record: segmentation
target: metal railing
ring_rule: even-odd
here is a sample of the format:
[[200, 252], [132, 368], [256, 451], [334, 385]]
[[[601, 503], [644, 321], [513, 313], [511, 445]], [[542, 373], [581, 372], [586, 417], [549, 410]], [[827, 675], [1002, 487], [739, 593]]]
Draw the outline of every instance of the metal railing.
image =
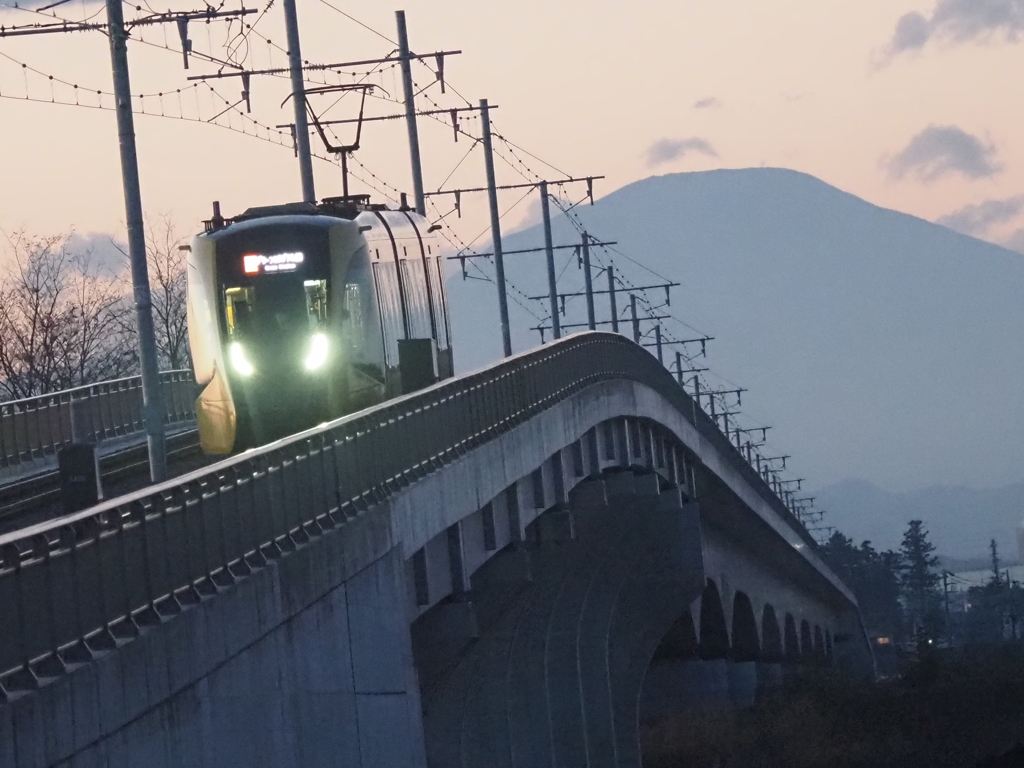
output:
[[[78, 424], [86, 426], [87, 436], [96, 442], [144, 431], [142, 407], [141, 377], [136, 376], [93, 384], [16, 401], [0, 402], [0, 471], [15, 469], [54, 460], [57, 452], [72, 441], [72, 401], [80, 412]], [[195, 385], [191, 370], [175, 370], [160, 373], [165, 410], [165, 423], [172, 424], [194, 420]]]
[[40, 677], [60, 674], [68, 663], [83, 660], [192, 603], [329, 528], [338, 527], [375, 502], [577, 392], [604, 380], [638, 381], [664, 395], [796, 529], [803, 529], [734, 447], [651, 354], [619, 335], [586, 332], [514, 357], [474, 374], [446, 382], [227, 460], [200, 471], [66, 517], [0, 537], [0, 692], [34, 687]]

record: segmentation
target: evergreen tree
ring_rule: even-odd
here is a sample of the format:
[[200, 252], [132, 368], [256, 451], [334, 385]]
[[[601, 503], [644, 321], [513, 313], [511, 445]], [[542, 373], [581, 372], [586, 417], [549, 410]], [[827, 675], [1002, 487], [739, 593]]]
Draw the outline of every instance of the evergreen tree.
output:
[[891, 638], [898, 643], [903, 637], [903, 614], [900, 602], [900, 588], [901, 558], [899, 553], [889, 551], [877, 552], [869, 541], [862, 542], [858, 548], [850, 538], [836, 531], [822, 546], [822, 554], [825, 561], [855, 595], [868, 632]]
[[928, 540], [928, 533], [921, 520], [911, 520], [901, 546], [902, 565], [901, 584], [905, 603], [910, 621], [911, 632], [919, 647], [937, 638], [941, 633], [942, 618], [941, 607], [941, 594], [938, 586], [942, 577], [935, 570], [938, 564], [938, 557], [934, 555], [935, 546]]

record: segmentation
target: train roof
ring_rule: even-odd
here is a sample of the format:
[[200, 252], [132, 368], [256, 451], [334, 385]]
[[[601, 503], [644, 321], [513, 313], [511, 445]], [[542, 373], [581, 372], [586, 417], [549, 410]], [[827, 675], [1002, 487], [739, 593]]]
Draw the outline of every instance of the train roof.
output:
[[269, 226], [285, 225], [302, 227], [308, 229], [328, 229], [344, 222], [349, 223], [353, 220], [330, 216], [286, 213], [275, 213], [253, 218], [225, 220], [224, 224], [215, 228], [208, 228], [200, 236], [215, 240], [249, 230], [256, 230]]
[[[204, 221], [204, 233], [209, 235], [238, 224], [269, 218], [288, 217], [292, 223], [310, 222], [319, 217], [326, 219], [324, 225], [329, 226], [329, 219], [340, 219], [354, 221], [361, 213], [379, 211], [384, 212], [390, 210], [383, 204], [370, 204], [370, 195], [353, 195], [355, 196], [326, 198], [319, 203], [295, 202], [266, 206], [251, 207], [235, 217], [225, 218], [220, 215], [219, 203], [214, 203], [214, 214], [211, 219]], [[404, 203], [400, 211], [410, 210]]]

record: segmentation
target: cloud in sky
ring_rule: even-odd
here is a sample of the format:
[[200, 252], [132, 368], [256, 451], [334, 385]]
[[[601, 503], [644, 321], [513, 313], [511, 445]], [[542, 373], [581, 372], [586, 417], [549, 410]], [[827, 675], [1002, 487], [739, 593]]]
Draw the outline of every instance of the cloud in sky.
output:
[[652, 167], [695, 153], [717, 158], [717, 152], [707, 140], [697, 137], [691, 137], [682, 139], [661, 139], [653, 143], [646, 152], [646, 167]]
[[1000, 34], [1008, 41], [1016, 42], [1024, 29], [1024, 0], [939, 0], [929, 17], [917, 12], [906, 13], [898, 21], [894, 33], [886, 49], [890, 58], [905, 52], [921, 50], [930, 40], [939, 39], [956, 44], [974, 41], [986, 41]]
[[931, 125], [913, 137], [907, 146], [894, 156], [883, 158], [883, 165], [892, 179], [901, 179], [910, 175], [927, 184], [950, 174], [960, 174], [970, 179], [991, 177], [1000, 172], [1003, 167], [995, 160], [996, 150], [994, 145], [984, 143], [976, 137], [955, 126], [941, 126]]
[[84, 234], [72, 233], [68, 241], [68, 246], [73, 252], [88, 256], [91, 266], [107, 274], [116, 276], [128, 270], [127, 245], [115, 240], [112, 236], [102, 233], [88, 233]]
[[917, 12], [913, 12], [904, 15], [899, 19], [893, 36], [888, 47], [888, 54], [894, 55], [906, 51], [922, 49], [931, 36], [931, 32], [929, 19]]
[[985, 235], [995, 226], [1011, 221], [1019, 215], [1024, 208], [1024, 194], [1008, 198], [986, 200], [980, 203], [969, 205], [937, 219], [936, 223], [967, 235]]
[[706, 97], [695, 102], [691, 107], [695, 109], [707, 109], [718, 108], [722, 106], [722, 104], [720, 100], [714, 97]]

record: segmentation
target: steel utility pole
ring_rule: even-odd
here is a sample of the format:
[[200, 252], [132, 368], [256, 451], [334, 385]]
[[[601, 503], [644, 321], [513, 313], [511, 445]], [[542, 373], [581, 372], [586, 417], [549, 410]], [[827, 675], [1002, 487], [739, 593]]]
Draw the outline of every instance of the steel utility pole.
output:
[[552, 235], [547, 181], [540, 181], [539, 187], [541, 198], [541, 204], [546, 260], [549, 286], [553, 339], [560, 339], [561, 335], [556, 278], [556, 272], [554, 258], [554, 251]]
[[947, 632], [947, 637], [951, 634], [949, 624], [949, 595], [948, 580], [949, 572], [943, 569], [942, 574], [943, 587], [944, 605], [945, 620]]
[[584, 274], [588, 325], [590, 331], [596, 330], [596, 323], [594, 303], [594, 297], [591, 272], [590, 259], [590, 237], [585, 231], [582, 235], [582, 254]]
[[640, 332], [640, 325], [637, 313], [636, 297], [634, 294], [630, 294], [630, 309], [633, 333], [633, 339], [635, 343], [639, 344], [641, 339]]
[[404, 10], [397, 10], [396, 16], [406, 119], [410, 150], [411, 167], [416, 211], [425, 216], [425, 201], [417, 121], [415, 106], [415, 97], [411, 72], [411, 62], [405, 14]]
[[144, 418], [147, 439], [151, 480], [156, 483], [167, 478], [167, 467], [163, 401], [160, 383], [149, 280], [144, 226], [127, 54], [127, 38], [121, 0], [106, 0], [108, 30], [110, 45], [126, 215], [129, 257], [132, 277], [142, 382]]
[[[289, 64], [295, 120], [295, 136], [296, 150], [299, 160], [303, 202], [316, 203], [307, 114], [306, 101], [296, 8], [296, 0], [282, 0], [286, 24]], [[108, 0], [109, 7], [112, 0]]]
[[486, 177], [489, 202], [491, 225], [500, 317], [504, 356], [509, 357], [512, 353], [511, 339], [500, 228], [500, 222], [495, 175], [488, 102], [486, 99], [481, 99], [479, 105], [481, 115]]
[[614, 272], [614, 268], [610, 263], [607, 268], [608, 288], [612, 329], [614, 333], [619, 333], [619, 323], [617, 311], [616, 294]]

